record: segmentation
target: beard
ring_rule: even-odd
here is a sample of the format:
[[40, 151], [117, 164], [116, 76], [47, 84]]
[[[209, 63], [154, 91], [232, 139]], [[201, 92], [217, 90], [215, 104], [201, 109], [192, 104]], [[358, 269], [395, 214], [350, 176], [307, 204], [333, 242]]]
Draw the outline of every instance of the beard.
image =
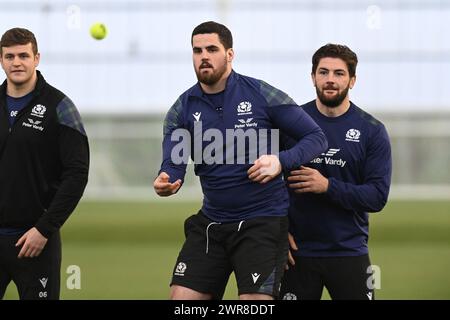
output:
[[349, 83], [348, 86], [341, 92], [332, 97], [327, 97], [324, 93], [324, 91], [332, 89], [336, 89], [335, 88], [331, 86], [326, 86], [324, 89], [320, 90], [316, 84], [316, 90], [317, 96], [322, 104], [330, 108], [335, 108], [337, 107], [343, 102], [347, 95], [350, 87]]
[[[220, 65], [219, 65], [217, 69], [213, 68], [211, 64], [204, 62], [200, 65], [198, 69], [195, 70], [198, 81], [206, 85], [210, 86], [216, 84], [222, 77], [226, 72], [227, 70], [227, 60], [225, 56], [224, 58], [224, 63]], [[212, 73], [201, 73], [202, 69], [207, 67], [212, 68]]]

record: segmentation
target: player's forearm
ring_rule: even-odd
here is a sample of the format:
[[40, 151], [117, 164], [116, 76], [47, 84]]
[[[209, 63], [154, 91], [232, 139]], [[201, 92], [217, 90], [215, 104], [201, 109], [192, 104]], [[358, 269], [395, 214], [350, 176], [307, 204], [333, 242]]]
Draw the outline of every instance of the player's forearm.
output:
[[347, 210], [352, 210], [360, 212], [377, 212], [383, 209], [387, 201], [389, 190], [389, 184], [383, 181], [378, 181], [374, 183], [359, 185], [357, 185], [340, 181], [334, 178], [328, 178], [329, 184], [326, 194], [332, 201], [340, 205]]
[[81, 134], [77, 131], [63, 125], [59, 139], [60, 150], [60, 154], [62, 165], [61, 182], [47, 210], [38, 221], [35, 226], [39, 231], [42, 234], [47, 238], [61, 227], [75, 208], [82, 196], [88, 181], [89, 165], [89, 147], [87, 137]]
[[310, 133], [305, 136], [293, 147], [287, 150], [281, 151], [279, 157], [281, 165], [282, 163], [283, 170], [289, 170], [297, 168], [301, 165], [306, 163], [310, 161], [319, 154], [327, 149], [328, 145], [326, 138], [321, 129], [316, 129], [315, 131]]
[[163, 163], [160, 170], [159, 169], [158, 176], [161, 172], [165, 172], [170, 176], [169, 181], [170, 183], [174, 183], [175, 181], [180, 180], [183, 184], [186, 171], [186, 166], [178, 165], [174, 165], [169, 162], [163, 162]]
[[286, 135], [296, 141], [296, 143], [288, 149], [280, 152], [279, 158], [284, 170], [289, 170], [300, 167], [300, 165], [308, 162], [325, 150], [328, 146], [326, 137], [321, 129], [309, 115], [298, 106], [293, 105], [291, 106], [284, 106], [271, 109], [271, 114], [275, 123], [280, 130], [282, 135]]
[[175, 149], [177, 146], [178, 142], [171, 140], [170, 136], [165, 136], [162, 146], [163, 162], [162, 160], [161, 168], [158, 173], [158, 175], [162, 172], [166, 172], [169, 176], [169, 182], [173, 183], [179, 179], [183, 182], [185, 176], [187, 164], [190, 155], [186, 151], [190, 148], [185, 148], [180, 156], [180, 152]]
[[35, 226], [38, 231], [47, 238], [56, 231], [58, 231], [73, 211], [81, 198], [88, 180], [88, 172], [87, 168], [79, 168], [68, 173], [65, 173], [69, 176], [63, 180], [48, 209], [41, 217], [38, 221]]

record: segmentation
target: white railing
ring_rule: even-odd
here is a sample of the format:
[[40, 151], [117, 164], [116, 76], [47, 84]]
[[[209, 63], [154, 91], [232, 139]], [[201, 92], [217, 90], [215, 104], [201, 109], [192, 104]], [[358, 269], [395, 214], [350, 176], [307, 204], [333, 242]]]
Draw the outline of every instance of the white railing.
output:
[[[154, 194], [152, 183], [158, 172], [161, 160], [162, 115], [130, 115], [88, 115], [84, 116], [85, 124], [89, 137], [91, 152], [91, 162], [90, 179], [85, 195], [86, 199], [148, 200], [153, 202], [161, 199]], [[390, 199], [450, 199], [450, 113], [438, 114], [383, 114], [374, 115], [384, 122], [391, 138], [393, 158], [393, 175]], [[171, 197], [172, 201], [181, 200], [202, 200], [198, 178], [193, 175], [193, 167], [189, 164], [184, 186], [176, 196]]]

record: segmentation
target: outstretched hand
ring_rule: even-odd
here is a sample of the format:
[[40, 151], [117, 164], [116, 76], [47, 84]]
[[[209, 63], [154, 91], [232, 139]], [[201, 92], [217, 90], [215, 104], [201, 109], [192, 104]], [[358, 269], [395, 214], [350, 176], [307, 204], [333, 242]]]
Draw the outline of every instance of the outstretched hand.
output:
[[176, 193], [181, 186], [181, 180], [179, 179], [173, 183], [170, 183], [169, 180], [170, 176], [166, 173], [165, 172], [161, 172], [157, 178], [155, 180], [153, 184], [154, 188], [155, 191], [158, 195], [163, 197], [172, 195]]

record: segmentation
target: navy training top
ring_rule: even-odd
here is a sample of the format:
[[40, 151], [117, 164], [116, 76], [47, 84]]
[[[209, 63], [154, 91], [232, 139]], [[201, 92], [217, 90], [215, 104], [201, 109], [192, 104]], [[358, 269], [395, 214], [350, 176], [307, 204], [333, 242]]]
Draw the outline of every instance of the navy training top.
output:
[[[193, 157], [195, 174], [199, 176], [204, 196], [202, 210], [212, 221], [223, 222], [239, 221], [258, 216], [287, 216], [289, 203], [288, 193], [282, 174], [265, 184], [253, 182], [248, 177], [247, 171], [252, 165], [255, 158], [250, 157], [255, 150], [255, 146], [247, 140], [244, 154], [236, 151], [239, 146], [239, 138], [227, 139], [232, 133], [239, 132], [258, 136], [256, 148], [259, 155], [271, 153], [275, 149], [272, 138], [276, 129], [293, 138], [295, 143], [291, 149], [279, 152], [280, 163], [284, 169], [291, 169], [309, 161], [326, 149], [327, 145], [325, 136], [317, 124], [286, 94], [263, 81], [241, 75], [233, 71], [228, 78], [223, 95], [223, 106], [214, 105], [202, 90], [199, 82], [181, 95], [167, 113], [164, 124], [163, 159], [160, 171], [168, 173], [171, 182], [184, 179], [188, 157]], [[190, 149], [182, 153], [179, 149], [183, 134], [183, 129]], [[173, 158], [174, 154], [183, 154], [183, 162]], [[213, 142], [221, 148], [210, 148]]]
[[294, 255], [316, 257], [349, 256], [363, 255], [368, 253], [369, 212], [376, 212], [381, 211], [387, 201], [390, 187], [392, 166], [390, 142], [386, 129], [382, 123], [352, 103], [346, 113], [338, 117], [328, 117], [318, 112], [315, 100], [301, 106], [308, 113], [323, 130], [328, 140], [328, 150], [311, 161], [307, 166], [318, 170], [329, 179], [329, 187], [326, 193], [322, 194], [307, 193], [297, 194], [290, 189], [290, 207], [289, 211], [290, 225], [290, 231], [294, 238], [298, 247], [298, 251], [292, 251]]

